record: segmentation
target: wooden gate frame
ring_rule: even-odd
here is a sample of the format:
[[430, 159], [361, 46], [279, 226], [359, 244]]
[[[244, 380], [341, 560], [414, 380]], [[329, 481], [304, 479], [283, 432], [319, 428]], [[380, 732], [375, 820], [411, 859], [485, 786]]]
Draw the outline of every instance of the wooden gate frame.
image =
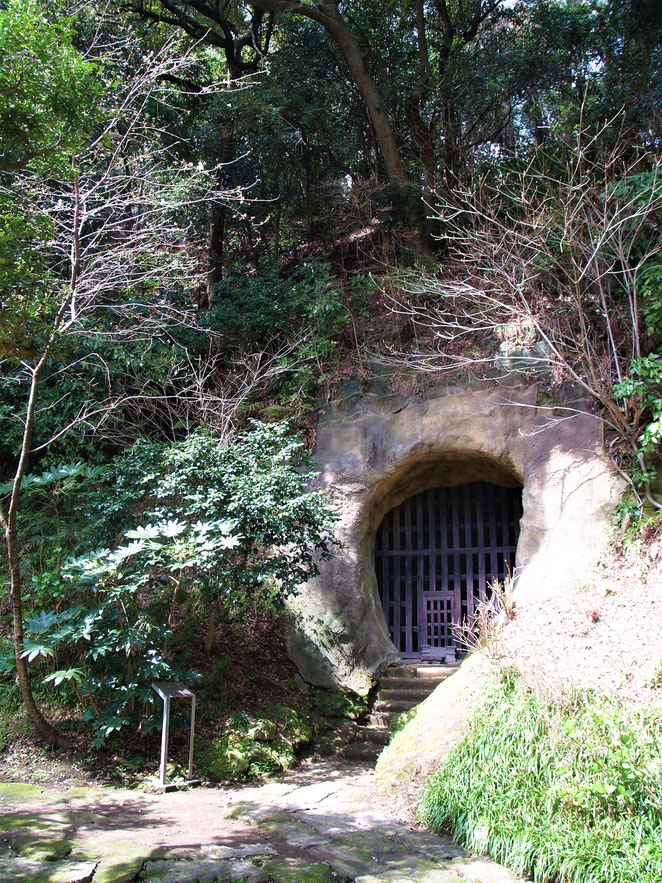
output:
[[475, 482], [471, 484], [431, 488], [409, 498], [386, 514], [376, 535], [374, 561], [384, 616], [395, 647], [404, 657], [441, 656], [456, 643], [452, 633], [453, 626], [472, 622], [477, 601], [487, 599], [493, 580], [503, 581], [514, 569], [522, 506], [521, 488], [504, 487], [484, 482]]

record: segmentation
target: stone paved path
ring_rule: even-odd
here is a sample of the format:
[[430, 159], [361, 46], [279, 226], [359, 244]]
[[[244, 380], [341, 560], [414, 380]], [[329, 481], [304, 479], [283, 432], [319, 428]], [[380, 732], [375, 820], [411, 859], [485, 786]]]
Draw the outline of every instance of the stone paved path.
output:
[[337, 881], [364, 883], [514, 883], [515, 878], [502, 866], [469, 855], [451, 841], [397, 822], [376, 797], [372, 769], [362, 765], [329, 759], [257, 785], [231, 788], [198, 789], [168, 794], [148, 794], [112, 789], [72, 789], [67, 792], [44, 791], [19, 799], [0, 785], [4, 824], [0, 850], [0, 881], [24, 880], [33, 883], [127, 883], [138, 880], [148, 883], [190, 883], [194, 881], [246, 881], [252, 883], [331, 883]]

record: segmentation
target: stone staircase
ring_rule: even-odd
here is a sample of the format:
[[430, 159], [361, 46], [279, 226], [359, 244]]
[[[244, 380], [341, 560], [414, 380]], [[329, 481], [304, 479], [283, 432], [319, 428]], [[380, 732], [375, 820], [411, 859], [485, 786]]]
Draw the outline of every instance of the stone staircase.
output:
[[393, 720], [397, 715], [414, 707], [426, 699], [437, 686], [458, 669], [459, 664], [428, 664], [419, 662], [415, 664], [404, 664], [387, 667], [378, 683], [375, 703], [367, 723], [357, 726], [352, 735], [352, 739], [342, 750], [342, 756], [348, 759], [374, 763], [383, 749], [389, 742], [391, 731], [390, 727]]

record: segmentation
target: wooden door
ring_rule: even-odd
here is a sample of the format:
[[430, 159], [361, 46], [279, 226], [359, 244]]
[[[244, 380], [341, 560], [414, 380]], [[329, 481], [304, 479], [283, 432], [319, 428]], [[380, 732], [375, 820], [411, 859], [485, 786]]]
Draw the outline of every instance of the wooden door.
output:
[[471, 621], [477, 601], [487, 597], [488, 587], [495, 579], [502, 580], [514, 569], [520, 519], [522, 512], [521, 489], [505, 488], [482, 482], [462, 486], [434, 488], [411, 497], [386, 515], [377, 533], [375, 547], [375, 568], [384, 615], [394, 644], [403, 656], [442, 655], [441, 651], [454, 645], [453, 625]]

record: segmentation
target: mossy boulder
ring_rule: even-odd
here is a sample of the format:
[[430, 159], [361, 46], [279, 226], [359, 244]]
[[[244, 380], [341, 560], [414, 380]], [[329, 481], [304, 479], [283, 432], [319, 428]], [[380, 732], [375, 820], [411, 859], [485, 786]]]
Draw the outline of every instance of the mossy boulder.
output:
[[246, 734], [247, 738], [257, 741], [269, 742], [277, 738], [278, 734], [278, 729], [276, 724], [272, 720], [261, 719], [256, 722], [255, 726], [250, 728]]
[[215, 739], [199, 739], [197, 765], [200, 773], [213, 781], [234, 780], [268, 774], [293, 767], [296, 763], [298, 752], [312, 741], [316, 728], [312, 717], [296, 708], [279, 705], [269, 709], [268, 716], [256, 716], [245, 713], [234, 714], [227, 719], [224, 729]]

